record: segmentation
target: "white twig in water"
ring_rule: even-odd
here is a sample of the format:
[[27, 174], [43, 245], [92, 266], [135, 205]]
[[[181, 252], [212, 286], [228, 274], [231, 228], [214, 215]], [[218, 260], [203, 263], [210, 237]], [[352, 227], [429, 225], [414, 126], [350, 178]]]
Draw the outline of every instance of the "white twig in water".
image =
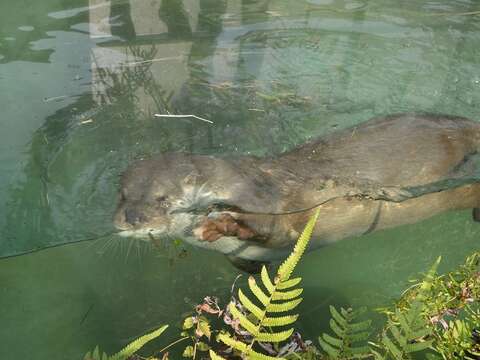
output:
[[191, 114], [186, 115], [162, 114], [154, 114], [155, 117], [175, 118], [194, 118], [208, 123], [213, 124], [213, 121]]
[[134, 66], [149, 63], [164, 61], [175, 60], [182, 59], [185, 57], [183, 56], [176, 56], [172, 57], [156, 58], [153, 59], [140, 61], [130, 62], [123, 65], [130, 66]]

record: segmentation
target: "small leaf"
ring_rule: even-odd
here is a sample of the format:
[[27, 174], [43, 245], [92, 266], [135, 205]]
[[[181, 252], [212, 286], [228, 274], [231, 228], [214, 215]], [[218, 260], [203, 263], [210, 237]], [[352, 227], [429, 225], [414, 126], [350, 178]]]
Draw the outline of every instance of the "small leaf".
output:
[[193, 357], [194, 353], [194, 349], [193, 346], [188, 345], [184, 350], [182, 354], [183, 357], [189, 358]]
[[287, 330], [275, 333], [269, 333], [259, 332], [256, 337], [256, 340], [262, 342], [269, 342], [274, 343], [283, 341], [289, 338], [292, 334], [293, 333], [293, 329], [289, 329]]
[[249, 360], [286, 360], [283, 358], [277, 357], [273, 357], [266, 355], [258, 353], [249, 348], [249, 346], [241, 341], [235, 340], [225, 333], [218, 334], [218, 340], [235, 349], [241, 352], [246, 355]]
[[194, 325], [194, 317], [192, 316], [185, 318], [182, 329], [183, 328], [185, 330], [192, 328]]
[[263, 311], [246, 297], [241, 290], [240, 288], [238, 292], [240, 302], [241, 302], [243, 306], [255, 316], [258, 320], [262, 319], [264, 315], [264, 311]]
[[278, 285], [277, 283], [277, 289], [281, 290], [286, 289], [293, 287], [297, 285], [301, 282], [302, 278], [300, 277], [298, 277], [282, 282], [281, 281]]
[[225, 360], [224, 358], [218, 355], [212, 350], [209, 351], [210, 359], [213, 360]]
[[209, 339], [210, 339], [211, 335], [211, 330], [208, 321], [201, 319], [198, 324], [198, 327], [201, 332]]
[[338, 337], [343, 338], [345, 335], [345, 331], [342, 329], [340, 327], [336, 321], [332, 318], [329, 323], [331, 328]]
[[248, 283], [250, 288], [252, 292], [263, 305], [265, 306], [269, 303], [269, 298], [258, 286], [253, 276], [249, 276]]
[[304, 289], [296, 289], [292, 290], [283, 292], [278, 291], [274, 292], [272, 296], [272, 300], [290, 300], [296, 298], [302, 294], [303, 290]]
[[197, 343], [197, 349], [200, 351], [208, 351], [210, 348], [211, 347], [207, 344], [201, 341]]
[[385, 335], [383, 335], [382, 340], [382, 342], [385, 346], [390, 352], [396, 360], [402, 360], [403, 358], [401, 350], [399, 350], [397, 346]]
[[275, 288], [269, 277], [268, 272], [265, 266], [262, 266], [261, 275], [261, 279], [263, 284], [267, 290], [269, 294], [272, 294]]
[[349, 327], [350, 331], [353, 332], [357, 332], [366, 330], [370, 328], [371, 324], [371, 320], [366, 320], [361, 322], [350, 324]]
[[346, 328], [348, 323], [347, 322], [345, 318], [332, 306], [330, 306], [330, 311], [333, 318], [341, 327], [343, 329], [345, 329]]
[[168, 327], [168, 325], [165, 325], [133, 341], [116, 354], [110, 357], [109, 360], [122, 360], [131, 356], [148, 342], [160, 336]]
[[93, 352], [92, 357], [94, 360], [98, 360], [102, 359], [100, 357], [100, 351], [98, 346], [96, 346]]
[[340, 339], [335, 338], [325, 333], [323, 335], [323, 339], [331, 345], [332, 345], [338, 348], [341, 348], [343, 344], [343, 341]]
[[267, 312], [285, 312], [289, 311], [293, 309], [300, 304], [303, 299], [299, 298], [285, 303], [274, 304], [272, 303], [267, 306]]
[[419, 342], [411, 344], [407, 344], [405, 347], [405, 351], [409, 353], [412, 352], [417, 352], [422, 351], [428, 348], [432, 345], [433, 341], [434, 340], [430, 340], [430, 341]]
[[334, 359], [339, 359], [340, 351], [335, 348], [326, 342], [320, 337], [318, 337], [318, 340], [321, 347], [328, 355]]
[[232, 301], [229, 305], [229, 309], [233, 317], [233, 318], [238, 319], [243, 328], [249, 332], [253, 336], [257, 336], [255, 335], [259, 332], [257, 326], [253, 324], [250, 320], [248, 320], [246, 316], [241, 313], [237, 308], [233, 302]]
[[262, 322], [262, 326], [274, 327], [283, 326], [289, 325], [293, 323], [298, 319], [298, 315], [285, 315], [287, 316], [273, 317], [265, 317]]

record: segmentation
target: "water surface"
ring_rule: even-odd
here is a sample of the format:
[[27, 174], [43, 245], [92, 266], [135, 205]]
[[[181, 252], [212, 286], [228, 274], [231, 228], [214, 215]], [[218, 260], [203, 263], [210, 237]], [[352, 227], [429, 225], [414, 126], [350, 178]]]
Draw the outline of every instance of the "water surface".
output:
[[[29, 3], [5, 0], [0, 3], [0, 107], [0, 252], [2, 256], [23, 255], [0, 260], [0, 318], [1, 358], [76, 359], [98, 344], [111, 353], [139, 334], [163, 323], [171, 324], [170, 337], [177, 336], [180, 318], [206, 295], [217, 295], [226, 300], [238, 272], [220, 255], [172, 242], [159, 249], [100, 235], [111, 232], [119, 175], [133, 160], [166, 150], [225, 155], [242, 154], [274, 155], [311, 138], [365, 121], [374, 116], [406, 111], [428, 111], [480, 119], [480, 29], [476, 1], [383, 2], [320, 0], [301, 1], [173, 0], [153, 1], [48, 0]], [[306, 301], [302, 304], [299, 330], [312, 339], [327, 327], [328, 304], [376, 307], [387, 303], [407, 286], [409, 278], [428, 268], [437, 256], [443, 255], [442, 272], [452, 268], [478, 247], [480, 227], [471, 220], [470, 211], [443, 214], [424, 222], [345, 241], [307, 255], [297, 271], [304, 279]], [[197, 119], [156, 119], [153, 113], [192, 114], [214, 121], [212, 125]], [[40, 251], [36, 250], [67, 242], [72, 244]]]

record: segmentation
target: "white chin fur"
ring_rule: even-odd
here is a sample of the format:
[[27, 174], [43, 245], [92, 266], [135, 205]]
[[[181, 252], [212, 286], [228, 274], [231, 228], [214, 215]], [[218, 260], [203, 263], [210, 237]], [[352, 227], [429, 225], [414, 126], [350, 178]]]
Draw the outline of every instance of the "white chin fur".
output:
[[149, 240], [151, 235], [152, 236], [153, 236], [164, 233], [164, 230], [145, 228], [147, 229], [126, 230], [120, 232], [117, 234], [123, 237], [133, 237], [138, 238], [144, 240]]

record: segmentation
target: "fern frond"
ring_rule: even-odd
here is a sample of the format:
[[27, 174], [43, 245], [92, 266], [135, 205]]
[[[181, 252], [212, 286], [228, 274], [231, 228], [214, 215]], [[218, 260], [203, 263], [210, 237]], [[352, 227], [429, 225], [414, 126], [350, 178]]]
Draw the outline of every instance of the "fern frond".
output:
[[403, 311], [399, 309], [395, 310], [394, 319], [390, 318], [387, 324], [388, 330], [384, 332], [381, 340], [386, 350], [386, 355], [390, 354], [396, 359], [403, 359], [408, 357], [410, 353], [422, 351], [432, 346], [433, 340], [425, 340], [432, 332], [427, 321], [422, 315], [423, 303], [431, 289], [432, 285], [441, 257], [439, 257], [427, 273], [420, 287], [416, 297], [412, 302], [409, 309]]
[[436, 260], [435, 262], [427, 273], [423, 281], [420, 286], [420, 290], [418, 296], [417, 294], [417, 299], [421, 301], [424, 301], [427, 294], [431, 289], [439, 265], [441, 261], [441, 256], [439, 256]]
[[108, 355], [104, 352], [100, 352], [100, 350], [98, 346], [97, 345], [93, 351], [94, 352], [89, 352], [84, 356], [84, 360], [108, 360]]
[[168, 325], [165, 325], [135, 340], [126, 346], [119, 352], [109, 357], [105, 352], [101, 353], [98, 346], [94, 349], [93, 353], [87, 353], [84, 358], [84, 360], [122, 360], [126, 359], [130, 357], [141, 348], [148, 342], [160, 336], [168, 327]]
[[321, 347], [332, 359], [357, 359], [371, 357], [371, 352], [369, 346], [365, 345], [356, 345], [356, 343], [363, 342], [367, 340], [370, 334], [367, 330], [371, 327], [371, 321], [354, 322], [355, 318], [364, 312], [363, 308], [355, 312], [350, 309], [341, 308], [339, 313], [333, 306], [330, 306], [330, 312], [332, 316], [330, 320], [330, 326], [337, 338], [325, 333], [318, 339]]
[[277, 278], [275, 282], [283, 282], [288, 280], [301, 257], [305, 251], [309, 241], [312, 234], [319, 215], [319, 209], [317, 209], [314, 214], [309, 220], [298, 240], [292, 252], [289, 256], [280, 266], [277, 272]]
[[[257, 305], [239, 289], [238, 294], [239, 301], [249, 314], [243, 314], [232, 301], [228, 306], [233, 318], [238, 320], [240, 324], [253, 338], [251, 343], [247, 344], [226, 334], [219, 334], [218, 340], [239, 351], [249, 359], [275, 359], [271, 357], [255, 352], [252, 348], [255, 342], [272, 343], [278, 343], [288, 339], [293, 334], [293, 328], [275, 332], [266, 332], [265, 328], [292, 325], [297, 319], [299, 315], [270, 316], [271, 313], [285, 313], [297, 307], [303, 299], [299, 297], [304, 290], [293, 288], [300, 283], [301, 278], [289, 279], [294, 269], [307, 246], [318, 216], [318, 209], [307, 224], [291, 254], [279, 268], [273, 282], [270, 278], [265, 266], [261, 270], [261, 280], [264, 290], [260, 287], [253, 276], [249, 277], [248, 284], [251, 291], [261, 305]], [[257, 320], [252, 321], [253, 317]]]
[[160, 336], [168, 327], [168, 325], [165, 325], [147, 334], [140, 337], [129, 344], [116, 354], [110, 357], [109, 356], [109, 360], [122, 360], [127, 358], [131, 356], [141, 348], [148, 342]]

